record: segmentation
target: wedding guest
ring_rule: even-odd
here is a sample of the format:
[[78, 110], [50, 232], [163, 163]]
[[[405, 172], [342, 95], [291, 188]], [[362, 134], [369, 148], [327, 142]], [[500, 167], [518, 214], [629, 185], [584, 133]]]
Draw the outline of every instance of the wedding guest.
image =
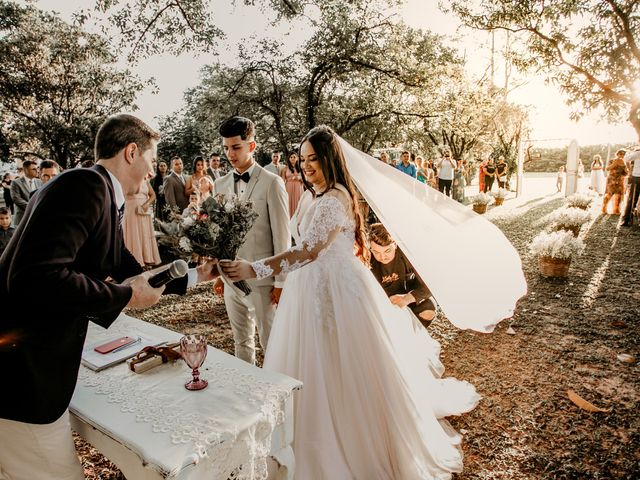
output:
[[389, 234], [382, 223], [370, 224], [368, 236], [372, 258], [370, 262], [372, 272], [393, 304], [401, 308], [408, 306], [426, 328], [436, 316], [436, 305], [429, 289], [415, 272], [412, 266]]
[[407, 150], [401, 153], [401, 160], [396, 166], [397, 169], [410, 176], [416, 178], [417, 174], [416, 168], [414, 164], [410, 162], [410, 154]]
[[199, 213], [200, 209], [200, 196], [198, 192], [194, 191], [189, 197], [189, 203], [187, 207], [183, 211], [180, 215], [184, 218], [191, 216], [195, 216]]
[[454, 177], [452, 187], [452, 198], [460, 203], [464, 203], [465, 199], [465, 186], [466, 186], [464, 174], [464, 166], [462, 162], [458, 161], [458, 165], [454, 171]]
[[438, 190], [448, 196], [451, 196], [451, 189], [454, 177], [454, 172], [457, 167], [457, 163], [452, 157], [451, 152], [446, 151], [441, 159], [437, 162], [438, 176]]
[[94, 160], [88, 159], [83, 161], [80, 164], [81, 168], [90, 168], [94, 166], [95, 164]]
[[201, 203], [214, 193], [214, 184], [210, 177], [206, 174], [204, 158], [198, 155], [194, 160], [193, 165], [193, 174], [186, 180], [185, 189], [186, 195], [191, 195], [194, 191], [198, 191]]
[[416, 179], [422, 183], [428, 183], [430, 176], [430, 172], [422, 156], [417, 156], [415, 160], [416, 166]]
[[35, 162], [28, 160], [23, 163], [23, 168], [24, 176], [18, 178], [12, 181], [11, 186], [11, 197], [15, 205], [15, 210], [14, 225], [19, 226], [25, 213], [30, 197], [30, 193], [36, 190], [42, 185], [42, 181], [38, 178], [38, 169]]
[[557, 190], [559, 193], [562, 189], [565, 175], [565, 167], [563, 164], [561, 167], [560, 165], [558, 172], [557, 171], [556, 184]]
[[485, 169], [487, 162], [487, 160], [484, 161], [479, 164], [479, 171], [478, 175], [479, 179], [479, 192], [485, 193]]
[[125, 207], [123, 221], [123, 229], [124, 241], [126, 248], [130, 251], [141, 266], [156, 265], [160, 264], [161, 260], [154, 232], [152, 216], [152, 206], [156, 198], [154, 190], [149, 181], [145, 180], [140, 185], [135, 193], [127, 194], [125, 198]]
[[166, 211], [165, 213], [166, 202], [164, 194], [164, 179], [168, 174], [169, 169], [167, 163], [161, 159], [157, 166], [157, 173], [150, 182], [156, 197], [155, 206], [155, 217], [161, 220], [166, 220]]
[[224, 175], [220, 167], [221, 163], [220, 155], [215, 152], [211, 154], [209, 161], [209, 165], [207, 169], [207, 173], [212, 180], [214, 181], [220, 178]]
[[606, 214], [609, 201], [613, 200], [613, 208], [612, 215], [620, 215], [620, 204], [625, 192], [625, 179], [629, 172], [624, 160], [625, 154], [625, 150], [618, 150], [614, 159], [610, 161], [607, 167], [607, 184], [602, 206], [602, 213]]
[[44, 160], [40, 163], [39, 170], [39, 177], [43, 184], [45, 184], [59, 174], [62, 170], [60, 166], [55, 161], [51, 160]]
[[624, 156], [630, 171], [631, 171], [629, 180], [630, 186], [629, 192], [621, 225], [626, 227], [632, 225], [632, 212], [636, 209], [640, 195], [640, 145], [636, 147], [634, 151]]
[[13, 201], [11, 197], [11, 184], [13, 180], [13, 175], [9, 172], [4, 174], [2, 182], [3, 194], [3, 198], [6, 206], [10, 211], [13, 216], [14, 210], [14, 205]]
[[297, 153], [291, 152], [286, 162], [286, 168], [283, 169], [281, 173], [281, 177], [285, 183], [285, 188], [288, 194], [289, 206], [289, 216], [292, 217], [296, 209], [301, 196], [304, 190], [304, 186], [301, 177], [301, 172]]
[[591, 170], [590, 177], [590, 189], [597, 193], [599, 195], [603, 195], [605, 191], [606, 181], [603, 171], [603, 166], [601, 156], [596, 154], [593, 159], [590, 169]]
[[496, 176], [496, 168], [493, 159], [489, 158], [484, 168], [484, 192], [491, 192], [492, 187]]
[[68, 408], [76, 383], [89, 320], [107, 329], [113, 323], [124, 308], [144, 308], [155, 304], [163, 293], [183, 293], [189, 285], [213, 279], [216, 262], [212, 261], [163, 287], [152, 289], [147, 280], [158, 271], [144, 271], [124, 246], [119, 220], [126, 195], [136, 192], [151, 170], [159, 135], [139, 119], [130, 115], [121, 114], [108, 118], [98, 130], [95, 143], [96, 167], [71, 169], [47, 183], [28, 205], [22, 222], [15, 232], [0, 260], [0, 303], [4, 308], [0, 323], [0, 376], [5, 384], [0, 401], [0, 475], [12, 479], [84, 479], [84, 473], [75, 450], [69, 423]]
[[[263, 168], [255, 162], [254, 157], [256, 146], [254, 122], [244, 117], [235, 116], [226, 120], [219, 128], [224, 150], [234, 170], [216, 181], [215, 186], [217, 193], [233, 193], [244, 199], [251, 200], [256, 211], [259, 215], [244, 244], [238, 252], [238, 257], [253, 260], [265, 254], [269, 255], [281, 253], [289, 248], [291, 239], [287, 194], [282, 179]], [[249, 281], [252, 293], [245, 296], [232, 286], [224, 285], [220, 279], [214, 286], [214, 291], [218, 294], [223, 294], [226, 308], [233, 333], [236, 357], [254, 364], [256, 359], [255, 332], [257, 327], [260, 344], [266, 350], [276, 308], [279, 301], [285, 276], [279, 275]]]
[[279, 151], [273, 151], [271, 155], [272, 160], [270, 164], [266, 165], [264, 169], [274, 174], [279, 176], [285, 167], [280, 164], [281, 154]]
[[10, 209], [7, 207], [0, 207], [0, 256], [1, 256], [13, 235], [15, 228], [12, 224], [12, 217]]
[[380, 155], [380, 161], [381, 161], [386, 164], [390, 164], [389, 156], [388, 156], [387, 152], [385, 152], [383, 151]]
[[499, 156], [498, 161], [496, 165], [496, 173], [495, 177], [498, 182], [498, 188], [506, 188], [506, 183], [508, 171], [508, 166], [505, 160], [505, 156]]
[[174, 157], [171, 161], [172, 170], [170, 174], [165, 176], [163, 180], [164, 189], [163, 190], [167, 205], [177, 212], [182, 212], [189, 202], [188, 197], [185, 191], [185, 186], [186, 180], [183, 171], [183, 163], [181, 157]]

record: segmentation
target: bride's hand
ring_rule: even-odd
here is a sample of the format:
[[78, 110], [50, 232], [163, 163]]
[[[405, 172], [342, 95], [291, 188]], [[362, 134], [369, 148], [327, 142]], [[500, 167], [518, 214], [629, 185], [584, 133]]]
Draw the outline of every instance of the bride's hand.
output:
[[230, 280], [235, 282], [252, 278], [256, 278], [256, 275], [249, 261], [239, 259], [235, 261], [227, 260], [220, 260], [218, 264], [224, 273]]

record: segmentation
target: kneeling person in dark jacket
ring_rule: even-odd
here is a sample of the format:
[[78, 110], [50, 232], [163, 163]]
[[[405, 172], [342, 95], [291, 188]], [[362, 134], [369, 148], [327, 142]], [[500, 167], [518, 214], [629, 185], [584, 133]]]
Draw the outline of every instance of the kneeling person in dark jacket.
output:
[[408, 306], [426, 328], [436, 316], [436, 309], [435, 302], [428, 288], [414, 270], [412, 266], [381, 223], [375, 223], [370, 226], [369, 233], [370, 248], [372, 253], [371, 266], [372, 272], [387, 294], [393, 304], [402, 307]]

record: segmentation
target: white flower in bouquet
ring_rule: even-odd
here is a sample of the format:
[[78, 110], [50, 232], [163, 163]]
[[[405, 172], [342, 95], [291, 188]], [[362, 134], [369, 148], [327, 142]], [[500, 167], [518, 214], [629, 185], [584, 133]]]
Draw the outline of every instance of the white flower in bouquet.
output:
[[231, 212], [234, 210], [235, 206], [232, 200], [231, 201], [227, 201], [224, 206], [226, 212]]
[[182, 224], [184, 227], [188, 227], [194, 225], [195, 223], [195, 219], [190, 215], [189, 215], [182, 220]]
[[579, 208], [586, 209], [590, 206], [593, 201], [594, 197], [586, 194], [576, 193], [566, 198], [565, 202], [568, 207], [575, 207]]
[[179, 241], [179, 244], [180, 248], [186, 252], [192, 252], [192, 246], [190, 241], [189, 238], [185, 237], [181, 237]]
[[508, 195], [509, 191], [503, 188], [499, 188], [496, 193], [492, 192], [491, 194], [494, 198], [498, 199], [500, 198], [505, 199]]
[[554, 227], [564, 226], [569, 227], [578, 227], [588, 222], [592, 218], [589, 212], [581, 208], [573, 207], [565, 207], [554, 211], [549, 217]]
[[475, 205], [486, 205], [492, 202], [493, 199], [492, 196], [486, 193], [480, 193], [470, 198], [471, 199], [471, 203]]
[[585, 245], [581, 239], [576, 237], [570, 232], [560, 230], [548, 233], [542, 232], [535, 237], [532, 241], [529, 248], [530, 252], [534, 255], [545, 257], [550, 257], [558, 259], [569, 259], [575, 255], [579, 255], [583, 252]]

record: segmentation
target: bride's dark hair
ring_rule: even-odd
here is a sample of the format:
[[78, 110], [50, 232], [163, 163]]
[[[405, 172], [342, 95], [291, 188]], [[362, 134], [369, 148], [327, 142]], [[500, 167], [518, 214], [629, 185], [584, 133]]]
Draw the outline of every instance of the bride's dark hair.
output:
[[325, 125], [320, 125], [310, 130], [300, 142], [299, 153], [300, 158], [300, 150], [305, 142], [309, 142], [314, 150], [326, 183], [326, 192], [315, 193], [312, 184], [307, 180], [302, 170], [302, 179], [305, 187], [311, 191], [314, 196], [320, 196], [332, 189], [338, 184], [346, 187], [352, 202], [352, 207], [356, 223], [355, 238], [357, 249], [356, 254], [367, 264], [369, 259], [369, 252], [366, 246], [366, 236], [364, 228], [364, 223], [359, 206], [359, 196], [347, 169], [343, 151], [338, 142], [337, 135], [331, 128]]

